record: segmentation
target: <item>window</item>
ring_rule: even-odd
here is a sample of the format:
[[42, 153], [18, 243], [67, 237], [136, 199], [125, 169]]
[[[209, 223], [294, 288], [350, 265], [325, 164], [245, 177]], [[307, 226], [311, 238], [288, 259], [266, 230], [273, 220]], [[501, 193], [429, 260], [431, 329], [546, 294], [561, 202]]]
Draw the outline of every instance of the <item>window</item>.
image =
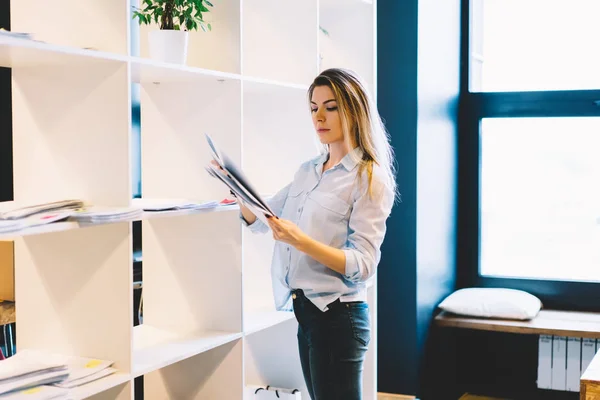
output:
[[494, 118], [483, 120], [481, 126], [481, 184], [480, 188], [481, 238], [480, 272], [482, 276], [497, 276], [544, 279], [587, 281], [600, 281], [600, 118]]
[[597, 49], [600, 36], [600, 25], [597, 20], [600, 15], [600, 0], [562, 0], [558, 1], [538, 0], [474, 0], [472, 4], [471, 17], [471, 73], [470, 87], [471, 91], [516, 91], [578, 89], [600, 88], [600, 53]]
[[600, 0], [577, 0], [550, 2], [542, 0], [464, 0], [462, 79], [459, 125], [459, 231], [458, 246], [459, 284], [522, 288], [542, 297], [546, 305], [569, 297], [570, 307], [576, 302], [583, 309], [600, 299], [600, 188], [600, 51], [596, 51], [600, 30], [596, 16], [600, 14]]

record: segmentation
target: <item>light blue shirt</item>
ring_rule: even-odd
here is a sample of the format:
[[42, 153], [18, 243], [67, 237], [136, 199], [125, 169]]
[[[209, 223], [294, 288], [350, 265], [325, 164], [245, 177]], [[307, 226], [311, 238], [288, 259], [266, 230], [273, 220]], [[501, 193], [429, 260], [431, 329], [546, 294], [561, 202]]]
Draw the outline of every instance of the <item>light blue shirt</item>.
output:
[[[271, 269], [272, 281], [276, 310], [291, 310], [291, 289], [302, 289], [309, 300], [321, 310], [326, 312], [328, 304], [338, 299], [344, 302], [349, 301], [366, 300], [367, 281], [373, 277], [380, 259], [380, 249], [386, 230], [386, 222], [394, 202], [394, 192], [387, 186], [384, 173], [377, 165], [373, 167], [372, 196], [367, 191], [368, 178], [365, 171], [359, 186], [357, 179], [357, 164], [348, 153], [337, 165], [322, 173], [324, 162], [329, 158], [327, 153], [301, 164], [292, 182], [275, 194], [268, 202], [273, 212], [281, 218], [292, 221], [305, 233], [317, 241], [344, 251], [346, 257], [345, 274], [341, 274], [329, 268], [284, 242], [276, 241], [273, 254]], [[241, 216], [244, 225], [256, 234], [270, 231], [269, 227], [258, 219], [249, 226]], [[362, 151], [357, 147], [354, 151], [359, 157]]]

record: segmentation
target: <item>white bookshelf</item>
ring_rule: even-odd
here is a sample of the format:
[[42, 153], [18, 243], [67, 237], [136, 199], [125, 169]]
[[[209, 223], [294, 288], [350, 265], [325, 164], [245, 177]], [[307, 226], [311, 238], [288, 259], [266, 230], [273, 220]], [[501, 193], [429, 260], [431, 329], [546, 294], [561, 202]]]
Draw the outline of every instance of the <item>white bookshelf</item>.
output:
[[[210, 158], [203, 134], [208, 133], [245, 171], [261, 192], [268, 196], [290, 182], [300, 163], [317, 154], [316, 138], [311, 125], [306, 89], [320, 70], [334, 65], [356, 69], [375, 89], [375, 1], [353, 0], [249, 0], [217, 1], [209, 17], [213, 32], [192, 32], [187, 65], [173, 65], [148, 59], [147, 31], [156, 27], [139, 27], [139, 56], [131, 54], [131, 0], [11, 0], [11, 30], [33, 33], [34, 41], [0, 37], [0, 66], [12, 69], [14, 188], [15, 200], [30, 203], [75, 197], [102, 206], [126, 206], [131, 204], [132, 83], [139, 83], [142, 142], [142, 190], [145, 197], [221, 200], [229, 192], [203, 170]], [[245, 388], [256, 385], [305, 388], [297, 352], [296, 322], [292, 313], [274, 311], [270, 275], [272, 236], [254, 235], [242, 227], [236, 206], [210, 210], [145, 213], [141, 216], [143, 231], [143, 324], [133, 327], [132, 221], [95, 224], [63, 222], [0, 235], [0, 240], [15, 240], [17, 349], [30, 348], [114, 360], [119, 373], [73, 390], [73, 398], [134, 399], [133, 379], [144, 375], [145, 399], [179, 398], [237, 400], [247, 396]], [[364, 399], [376, 399], [376, 286], [368, 290], [373, 319], [372, 340], [364, 372]], [[329, 30], [329, 36], [322, 35], [319, 26]]]

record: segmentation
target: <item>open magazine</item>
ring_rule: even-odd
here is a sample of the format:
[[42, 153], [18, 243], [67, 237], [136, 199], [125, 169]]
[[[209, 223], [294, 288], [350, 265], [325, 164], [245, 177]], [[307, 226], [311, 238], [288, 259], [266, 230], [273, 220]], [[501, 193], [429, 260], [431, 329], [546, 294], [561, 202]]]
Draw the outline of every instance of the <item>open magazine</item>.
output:
[[210, 175], [218, 179], [226, 185], [235, 195], [240, 203], [247, 207], [262, 221], [266, 223], [266, 216], [276, 216], [264, 199], [258, 193], [256, 189], [252, 186], [247, 178], [243, 173], [228, 156], [220, 151], [210, 136], [206, 134], [206, 138], [213, 158], [224, 171], [220, 171], [214, 165], [209, 164], [206, 168]]

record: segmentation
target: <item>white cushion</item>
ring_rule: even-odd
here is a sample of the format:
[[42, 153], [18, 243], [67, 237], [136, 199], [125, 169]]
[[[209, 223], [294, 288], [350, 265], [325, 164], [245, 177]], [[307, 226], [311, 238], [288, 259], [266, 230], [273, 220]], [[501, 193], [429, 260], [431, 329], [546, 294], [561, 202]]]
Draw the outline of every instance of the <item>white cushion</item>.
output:
[[458, 290], [447, 297], [438, 306], [445, 311], [461, 315], [477, 317], [507, 319], [526, 320], [534, 318], [539, 312], [542, 307], [541, 301], [535, 296], [520, 290], [500, 288], [467, 288]]

